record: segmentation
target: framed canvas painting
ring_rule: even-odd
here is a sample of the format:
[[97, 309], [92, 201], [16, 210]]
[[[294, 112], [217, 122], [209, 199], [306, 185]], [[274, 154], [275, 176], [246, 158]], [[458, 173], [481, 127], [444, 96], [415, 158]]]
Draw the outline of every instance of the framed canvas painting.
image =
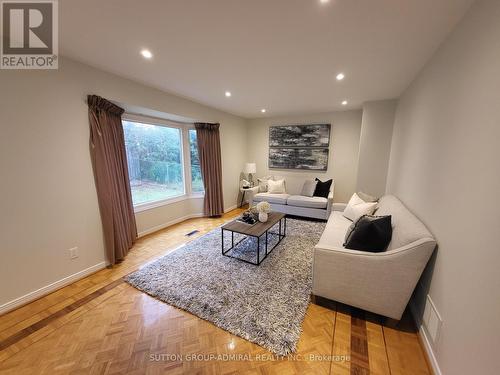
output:
[[329, 153], [327, 148], [270, 148], [269, 153], [269, 169], [298, 169], [307, 170], [326, 171], [328, 167], [328, 157]]
[[330, 124], [313, 124], [311, 125], [294, 125], [272, 126], [270, 127], [269, 140], [269, 147], [321, 147], [325, 148], [329, 147], [330, 137]]

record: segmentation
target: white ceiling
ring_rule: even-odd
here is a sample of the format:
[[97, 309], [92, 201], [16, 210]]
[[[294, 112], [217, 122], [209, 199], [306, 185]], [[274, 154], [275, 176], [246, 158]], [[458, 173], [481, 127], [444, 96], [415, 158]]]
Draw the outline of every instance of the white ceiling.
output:
[[[474, 0], [330, 0], [326, 5], [316, 0], [61, 0], [60, 5], [60, 32], [61, 54], [105, 70], [194, 100], [248, 118], [261, 117], [260, 108], [267, 108], [267, 115], [328, 111], [349, 108], [359, 108], [364, 101], [398, 97], [465, 13]], [[152, 61], [145, 60], [139, 53], [142, 48], [149, 48], [154, 54]], [[339, 71], [347, 74], [343, 82], [337, 82], [334, 77]], [[346, 107], [339, 105], [345, 98], [350, 102]], [[226, 89], [232, 92], [231, 99], [224, 96]]]

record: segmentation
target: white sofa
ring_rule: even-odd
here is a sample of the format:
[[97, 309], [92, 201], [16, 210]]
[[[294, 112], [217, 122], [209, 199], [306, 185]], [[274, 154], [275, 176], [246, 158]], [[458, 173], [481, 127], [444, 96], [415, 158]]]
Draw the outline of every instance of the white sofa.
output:
[[352, 222], [342, 215], [345, 204], [335, 204], [319, 242], [314, 248], [313, 277], [313, 294], [379, 314], [388, 317], [399, 320], [426, 265], [436, 246], [436, 241], [422, 222], [415, 216], [394, 196], [386, 195], [380, 199], [375, 215], [392, 215], [393, 236], [386, 252], [378, 253], [350, 250], [343, 247], [346, 232]]
[[328, 198], [320, 197], [310, 197], [302, 196], [297, 192], [278, 194], [274, 194], [266, 192], [258, 192], [258, 188], [253, 188], [249, 201], [250, 207], [259, 202], [264, 201], [269, 202], [273, 211], [281, 212], [286, 214], [305, 217], [327, 220], [330, 215], [333, 205], [334, 184], [332, 182]]

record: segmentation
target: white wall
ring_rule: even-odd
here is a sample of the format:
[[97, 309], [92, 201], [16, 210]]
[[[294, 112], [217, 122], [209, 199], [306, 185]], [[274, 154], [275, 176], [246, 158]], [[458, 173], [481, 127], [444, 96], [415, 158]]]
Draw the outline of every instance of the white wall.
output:
[[[268, 175], [277, 175], [286, 177], [287, 190], [293, 193], [299, 193], [304, 180], [317, 177], [323, 180], [333, 178], [335, 182], [335, 190], [334, 201], [339, 202], [347, 202], [356, 188], [357, 166], [362, 115], [361, 111], [344, 111], [328, 113], [256, 119], [248, 121], [248, 161], [255, 161], [257, 165], [257, 177]], [[331, 123], [332, 127], [331, 134], [328, 168], [326, 172], [295, 171], [285, 170], [269, 170], [268, 165], [269, 135], [269, 126], [274, 125], [299, 124], [312, 124], [315, 123]]]
[[357, 181], [357, 191], [361, 191], [377, 197], [382, 196], [385, 192], [392, 136], [397, 100], [383, 100], [377, 101], [367, 102], [363, 104], [363, 110], [360, 140]]
[[[0, 305], [93, 266], [101, 266], [105, 259], [100, 219], [88, 145], [89, 131], [86, 98], [87, 94], [96, 94], [115, 101], [204, 121], [221, 122], [221, 142], [223, 165], [224, 201], [226, 208], [236, 205], [239, 175], [245, 160], [246, 142], [246, 124], [243, 119], [119, 77], [67, 59], [61, 59], [59, 71], [0, 71], [0, 168], [1, 174], [0, 195], [2, 214], [0, 220], [0, 232], [2, 240], [0, 268]], [[201, 200], [190, 200], [142, 212], [137, 215], [138, 231], [142, 232], [185, 216], [201, 212]], [[67, 250], [78, 245], [80, 254], [78, 259], [70, 260]]]
[[429, 293], [443, 319], [442, 332], [432, 347], [443, 374], [498, 374], [500, 370], [497, 357], [500, 344], [500, 250], [500, 213], [498, 199], [500, 188], [499, 160], [500, 154], [500, 0], [481, 0], [476, 2], [460, 24], [400, 99], [394, 129], [387, 190], [401, 198], [426, 224], [435, 235], [439, 245], [433, 273], [427, 273], [416, 294], [414, 301], [419, 312], [423, 309], [423, 298], [427, 292], [425, 286], [430, 284]]

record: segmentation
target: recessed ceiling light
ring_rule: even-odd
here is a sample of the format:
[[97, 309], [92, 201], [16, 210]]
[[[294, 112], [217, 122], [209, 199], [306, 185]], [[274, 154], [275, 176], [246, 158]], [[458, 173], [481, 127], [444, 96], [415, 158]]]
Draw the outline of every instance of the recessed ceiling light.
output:
[[261, 112], [264, 113], [266, 112], [266, 109], [261, 109]]
[[227, 91], [225, 93], [226, 98], [227, 97], [231, 97], [232, 96], [231, 92]]
[[329, 2], [329, 0], [319, 0], [321, 1], [319, 2], [324, 4]]
[[340, 74], [337, 74], [336, 79], [339, 81], [343, 80], [345, 77], [346, 76], [342, 73], [338, 73]]
[[145, 58], [147, 59], [151, 59], [153, 56], [152, 52], [146, 49], [144, 49], [141, 51], [141, 55]]
[[341, 105], [342, 104], [344, 106], [345, 106], [349, 103], [347, 102], [349, 101], [346, 100], [342, 101]]

